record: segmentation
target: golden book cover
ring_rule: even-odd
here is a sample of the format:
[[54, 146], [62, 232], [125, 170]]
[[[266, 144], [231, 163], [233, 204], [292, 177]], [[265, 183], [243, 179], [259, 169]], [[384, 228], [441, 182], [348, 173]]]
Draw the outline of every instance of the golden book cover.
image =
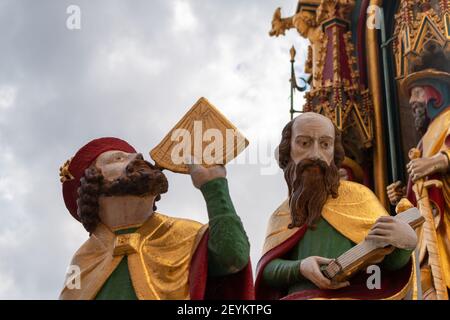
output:
[[150, 151], [150, 156], [155, 162], [157, 166], [178, 173], [188, 173], [186, 162], [187, 157], [192, 156], [194, 162], [208, 167], [219, 164], [223, 165], [231, 161], [238, 155], [248, 146], [249, 142], [237, 128], [215, 107], [205, 98], [201, 97], [193, 106], [171, 130], [155, 148]]

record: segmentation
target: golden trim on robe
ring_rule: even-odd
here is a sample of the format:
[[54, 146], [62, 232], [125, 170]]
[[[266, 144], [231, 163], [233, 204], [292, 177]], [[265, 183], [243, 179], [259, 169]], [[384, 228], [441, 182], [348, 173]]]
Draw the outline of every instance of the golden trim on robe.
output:
[[[339, 232], [355, 243], [362, 242], [372, 226], [380, 216], [389, 215], [372, 191], [363, 185], [354, 182], [346, 181], [341, 181], [338, 191], [339, 196], [335, 199], [330, 196], [324, 206], [322, 212], [322, 217]], [[285, 200], [270, 217], [263, 250], [263, 255], [283, 242], [292, 236], [299, 228], [295, 228], [289, 229], [288, 226], [291, 222], [291, 218], [288, 200]]]
[[[388, 213], [373, 192], [365, 186], [351, 181], [341, 181], [338, 191], [338, 196], [335, 200], [330, 196], [324, 206], [322, 212], [322, 217], [339, 232], [354, 243], [358, 243], [362, 242], [377, 219], [382, 216], [387, 216]], [[275, 211], [270, 218], [263, 249], [263, 255], [288, 239], [300, 229], [296, 228], [289, 229], [288, 226], [291, 222], [289, 203], [286, 199]], [[408, 282], [399, 292], [383, 300], [399, 300], [404, 298], [413, 284], [413, 269]], [[353, 298], [341, 298], [335, 300], [353, 300]], [[313, 300], [321, 300], [321, 298], [317, 298]]]
[[[134, 238], [140, 241], [136, 252], [128, 253], [128, 266], [132, 282], [136, 295], [140, 299], [189, 299], [189, 271], [190, 263], [197, 246], [208, 226], [191, 220], [168, 217], [159, 213], [154, 213], [136, 232], [139, 236]], [[75, 254], [70, 265], [79, 265], [81, 272], [81, 289], [70, 289], [65, 286], [59, 299], [94, 299], [106, 281], [118, 265], [124, 256], [114, 256], [114, 244], [117, 236], [108, 228], [100, 223], [94, 232]]]
[[[443, 182], [442, 192], [445, 204], [445, 211], [441, 218], [437, 227], [438, 244], [438, 248], [446, 285], [450, 289], [450, 174], [442, 174], [442, 184]], [[422, 157], [431, 157], [440, 152], [444, 152], [450, 157], [450, 148], [447, 147], [445, 143], [446, 137], [450, 135], [450, 107], [449, 107], [431, 122], [422, 140], [422, 144], [423, 152]], [[421, 250], [421, 257], [424, 257], [424, 247], [423, 238], [420, 237], [419, 242]]]

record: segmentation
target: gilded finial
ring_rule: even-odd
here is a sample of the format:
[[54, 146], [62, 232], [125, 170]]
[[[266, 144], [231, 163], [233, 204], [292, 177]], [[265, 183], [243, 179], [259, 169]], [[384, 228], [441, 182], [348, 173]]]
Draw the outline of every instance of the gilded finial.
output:
[[406, 198], [402, 198], [396, 206], [395, 210], [397, 214], [401, 213], [405, 211], [414, 207], [414, 205]]
[[295, 62], [296, 51], [294, 46], [292, 46], [290, 50], [291, 62]]
[[73, 180], [74, 178], [71, 173], [70, 174], [69, 168], [72, 158], [71, 159], [66, 161], [60, 168], [60, 174], [59, 172], [61, 184], [62, 183], [63, 183], [70, 180]]
[[415, 148], [411, 148], [408, 153], [408, 156], [410, 160], [416, 159], [421, 157], [421, 151], [419, 149]]

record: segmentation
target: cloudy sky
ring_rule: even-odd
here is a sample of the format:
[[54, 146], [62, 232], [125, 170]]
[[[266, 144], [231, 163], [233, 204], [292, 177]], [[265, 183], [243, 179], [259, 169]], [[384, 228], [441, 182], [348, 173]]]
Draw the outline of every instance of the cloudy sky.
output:
[[[204, 96], [220, 109], [248, 138], [250, 146], [246, 151], [254, 160], [228, 166], [228, 177], [232, 198], [250, 238], [254, 266], [259, 258], [268, 217], [282, 201], [286, 192], [282, 175], [275, 167], [272, 156], [282, 128], [289, 119], [289, 47], [294, 44], [297, 50], [298, 70], [301, 71], [306, 52], [306, 42], [292, 30], [283, 38], [269, 38], [268, 32], [275, 7], [281, 6], [285, 15], [294, 13], [297, 0], [132, 0], [85, 1], [79, 0], [0, 0], [0, 299], [56, 299], [63, 284], [64, 274], [73, 254], [88, 236], [83, 227], [70, 216], [63, 203], [58, 167], [88, 141], [103, 136], [115, 136], [127, 140], [146, 156], [200, 96]], [[158, 204], [158, 210], [166, 214], [207, 222], [206, 208], [200, 192], [192, 186], [189, 176], [169, 173], [169, 192]], [[66, 27], [67, 7], [73, 3], [81, 8], [81, 30], [70, 30]], [[301, 104], [301, 94], [297, 94], [297, 102]]]

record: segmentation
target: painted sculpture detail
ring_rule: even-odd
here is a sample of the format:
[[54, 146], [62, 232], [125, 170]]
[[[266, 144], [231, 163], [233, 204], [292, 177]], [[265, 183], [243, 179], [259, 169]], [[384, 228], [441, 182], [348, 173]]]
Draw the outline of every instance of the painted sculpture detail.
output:
[[[343, 161], [344, 155], [340, 132], [327, 117], [314, 113], [304, 113], [287, 124], [282, 133], [282, 139], [278, 149], [280, 166], [283, 170], [289, 192], [289, 196], [272, 215], [269, 221], [262, 257], [258, 264], [255, 288], [257, 299], [309, 299], [313, 298], [392, 299], [403, 299], [412, 285], [412, 274], [411, 253], [417, 242], [416, 233], [407, 223], [389, 216], [385, 209], [370, 189], [358, 183], [339, 180], [338, 168]], [[370, 290], [366, 282], [367, 276], [365, 272], [357, 274], [348, 281], [334, 282], [324, 276], [320, 268], [365, 239], [381, 247], [391, 245], [396, 248], [393, 252], [371, 263], [378, 263], [382, 271], [382, 290]]]
[[404, 186], [399, 180], [386, 187], [391, 204], [396, 204], [404, 195], [421, 210], [423, 216], [427, 219], [420, 234], [419, 258], [421, 267], [419, 280], [424, 299], [448, 300], [450, 285], [450, 161], [450, 38], [450, 3], [446, 0], [435, 0], [426, 2], [402, 0], [399, 6], [394, 33], [395, 37], [393, 51], [396, 64], [395, 72], [401, 100], [405, 101], [413, 115], [414, 125], [420, 140], [416, 147], [410, 151], [409, 161], [406, 166], [409, 177], [408, 185]]
[[200, 189], [205, 199], [210, 223], [205, 225], [190, 220], [174, 218], [157, 212], [155, 204], [168, 189], [168, 182], [162, 171], [143, 159], [142, 155], [126, 142], [116, 138], [100, 138], [90, 142], [80, 149], [61, 171], [65, 204], [73, 217], [81, 222], [90, 235], [88, 239], [75, 254], [71, 263], [81, 269], [81, 288], [75, 289], [64, 286], [60, 299], [200, 299], [217, 298], [250, 299], [254, 296], [249, 254], [249, 243], [242, 224], [235, 210], [229, 195], [225, 169], [222, 165], [205, 168], [200, 165], [190, 165], [190, 173], [194, 186]]

